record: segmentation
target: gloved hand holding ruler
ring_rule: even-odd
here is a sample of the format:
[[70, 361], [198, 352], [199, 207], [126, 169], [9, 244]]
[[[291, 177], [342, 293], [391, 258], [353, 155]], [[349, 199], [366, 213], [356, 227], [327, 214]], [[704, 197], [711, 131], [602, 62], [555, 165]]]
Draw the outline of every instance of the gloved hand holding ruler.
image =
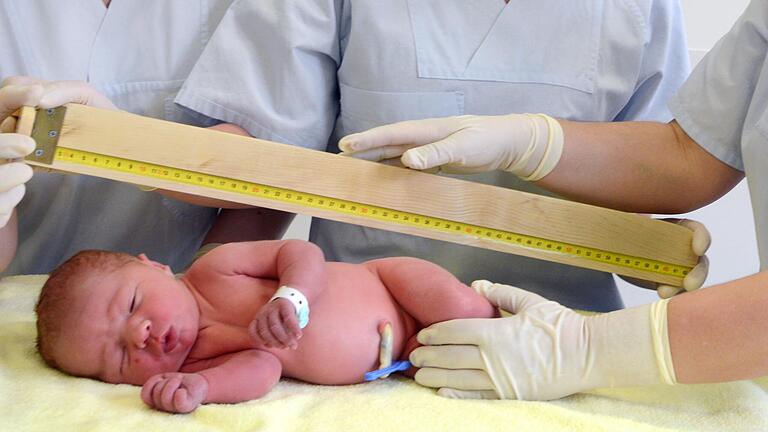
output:
[[196, 195], [281, 210], [516, 254], [678, 286], [698, 260], [692, 249], [692, 231], [683, 227], [633, 214], [405, 169], [312, 150], [119, 112], [71, 104], [50, 110], [21, 109], [16, 132], [33, 136], [39, 147], [26, 159], [29, 164], [66, 172], [84, 174]]

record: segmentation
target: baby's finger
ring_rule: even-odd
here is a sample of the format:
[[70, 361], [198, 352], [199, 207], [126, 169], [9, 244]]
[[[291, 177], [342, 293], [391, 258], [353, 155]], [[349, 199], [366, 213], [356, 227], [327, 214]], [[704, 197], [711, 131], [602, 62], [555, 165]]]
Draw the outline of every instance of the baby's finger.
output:
[[255, 346], [266, 345], [266, 343], [262, 337], [259, 331], [259, 321], [261, 321], [257, 318], [250, 322], [252, 323], [248, 327], [248, 333], [250, 333], [252, 341]]
[[181, 379], [179, 376], [175, 376], [167, 380], [163, 388], [160, 396], [161, 400], [162, 407], [167, 410], [170, 410], [174, 408], [173, 401], [174, 403], [174, 394], [181, 384]]
[[269, 320], [269, 329], [273, 338], [279, 347], [284, 348], [288, 347], [292, 339], [285, 330], [283, 322], [281, 319], [280, 311], [279, 308], [271, 310], [268, 318]]
[[166, 410], [169, 408], [163, 401], [163, 393], [168, 385], [172, 378], [171, 374], [163, 374], [164, 379], [156, 385], [153, 391], [153, 401], [157, 409]]
[[163, 379], [161, 375], [154, 375], [148, 379], [142, 387], [141, 393], [141, 397], [144, 402], [150, 407], [154, 407], [154, 402], [152, 396], [154, 387]]
[[164, 408], [161, 403], [161, 397], [162, 391], [167, 381], [166, 377], [159, 382], [154, 385], [151, 396], [154, 408], [163, 410]]
[[190, 398], [187, 389], [181, 388], [174, 393], [173, 398], [173, 407], [175, 412], [183, 413], [187, 413], [193, 411], [195, 407]]
[[262, 316], [258, 319], [257, 328], [258, 333], [264, 344], [268, 347], [276, 347], [277, 345], [272, 336], [269, 330], [269, 322], [267, 318]]
[[300, 329], [298, 318], [295, 312], [295, 308], [291, 307], [280, 307], [280, 313], [282, 321], [286, 330], [290, 332], [295, 340], [301, 339], [302, 334], [301, 327]]
[[261, 341], [262, 343], [261, 338], [259, 334], [258, 333], [258, 320], [254, 320], [249, 324], [248, 331], [254, 344], [259, 344]]

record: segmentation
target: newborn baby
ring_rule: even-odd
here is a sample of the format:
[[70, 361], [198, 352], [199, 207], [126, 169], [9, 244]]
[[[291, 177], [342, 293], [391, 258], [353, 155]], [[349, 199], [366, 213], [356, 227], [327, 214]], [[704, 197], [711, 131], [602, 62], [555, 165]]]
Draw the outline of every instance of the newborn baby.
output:
[[381, 325], [391, 324], [393, 358], [405, 360], [416, 345], [417, 331], [436, 322], [458, 318], [498, 316], [495, 308], [484, 298], [437, 265], [418, 259], [403, 257], [379, 259], [360, 264], [326, 262], [320, 249], [307, 241], [289, 240], [233, 243], [220, 246], [194, 263], [180, 279], [166, 266], [152, 261], [142, 254], [137, 257], [106, 251], [81, 251], [54, 271], [44, 286], [36, 307], [39, 351], [48, 364], [67, 373], [109, 382], [142, 385], [141, 398], [152, 408], [172, 412], [189, 412], [204, 403], [234, 403], [258, 398], [269, 392], [282, 376], [319, 384], [348, 384], [362, 382], [365, 373], [378, 368]]

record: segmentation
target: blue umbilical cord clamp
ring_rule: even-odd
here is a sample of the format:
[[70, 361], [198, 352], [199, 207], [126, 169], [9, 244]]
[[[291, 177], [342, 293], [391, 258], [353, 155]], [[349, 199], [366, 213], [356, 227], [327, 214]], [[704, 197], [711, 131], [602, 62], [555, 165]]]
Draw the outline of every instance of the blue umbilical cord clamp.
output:
[[393, 362], [390, 366], [380, 369], [368, 372], [364, 374], [364, 381], [372, 381], [395, 372], [408, 370], [412, 366], [410, 362], [405, 360]]

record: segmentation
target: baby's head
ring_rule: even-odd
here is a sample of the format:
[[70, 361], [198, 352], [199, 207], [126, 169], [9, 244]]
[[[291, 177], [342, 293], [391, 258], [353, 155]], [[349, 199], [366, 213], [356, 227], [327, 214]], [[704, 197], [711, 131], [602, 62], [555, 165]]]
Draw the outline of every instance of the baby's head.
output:
[[152, 375], [179, 370], [194, 344], [198, 333], [199, 311], [195, 298], [185, 284], [176, 278], [168, 267], [150, 260], [143, 253], [137, 257], [125, 254], [105, 251], [84, 251], [77, 254], [53, 271], [43, 287], [36, 307], [39, 351], [47, 364], [69, 374], [93, 378], [108, 382], [141, 385]]

